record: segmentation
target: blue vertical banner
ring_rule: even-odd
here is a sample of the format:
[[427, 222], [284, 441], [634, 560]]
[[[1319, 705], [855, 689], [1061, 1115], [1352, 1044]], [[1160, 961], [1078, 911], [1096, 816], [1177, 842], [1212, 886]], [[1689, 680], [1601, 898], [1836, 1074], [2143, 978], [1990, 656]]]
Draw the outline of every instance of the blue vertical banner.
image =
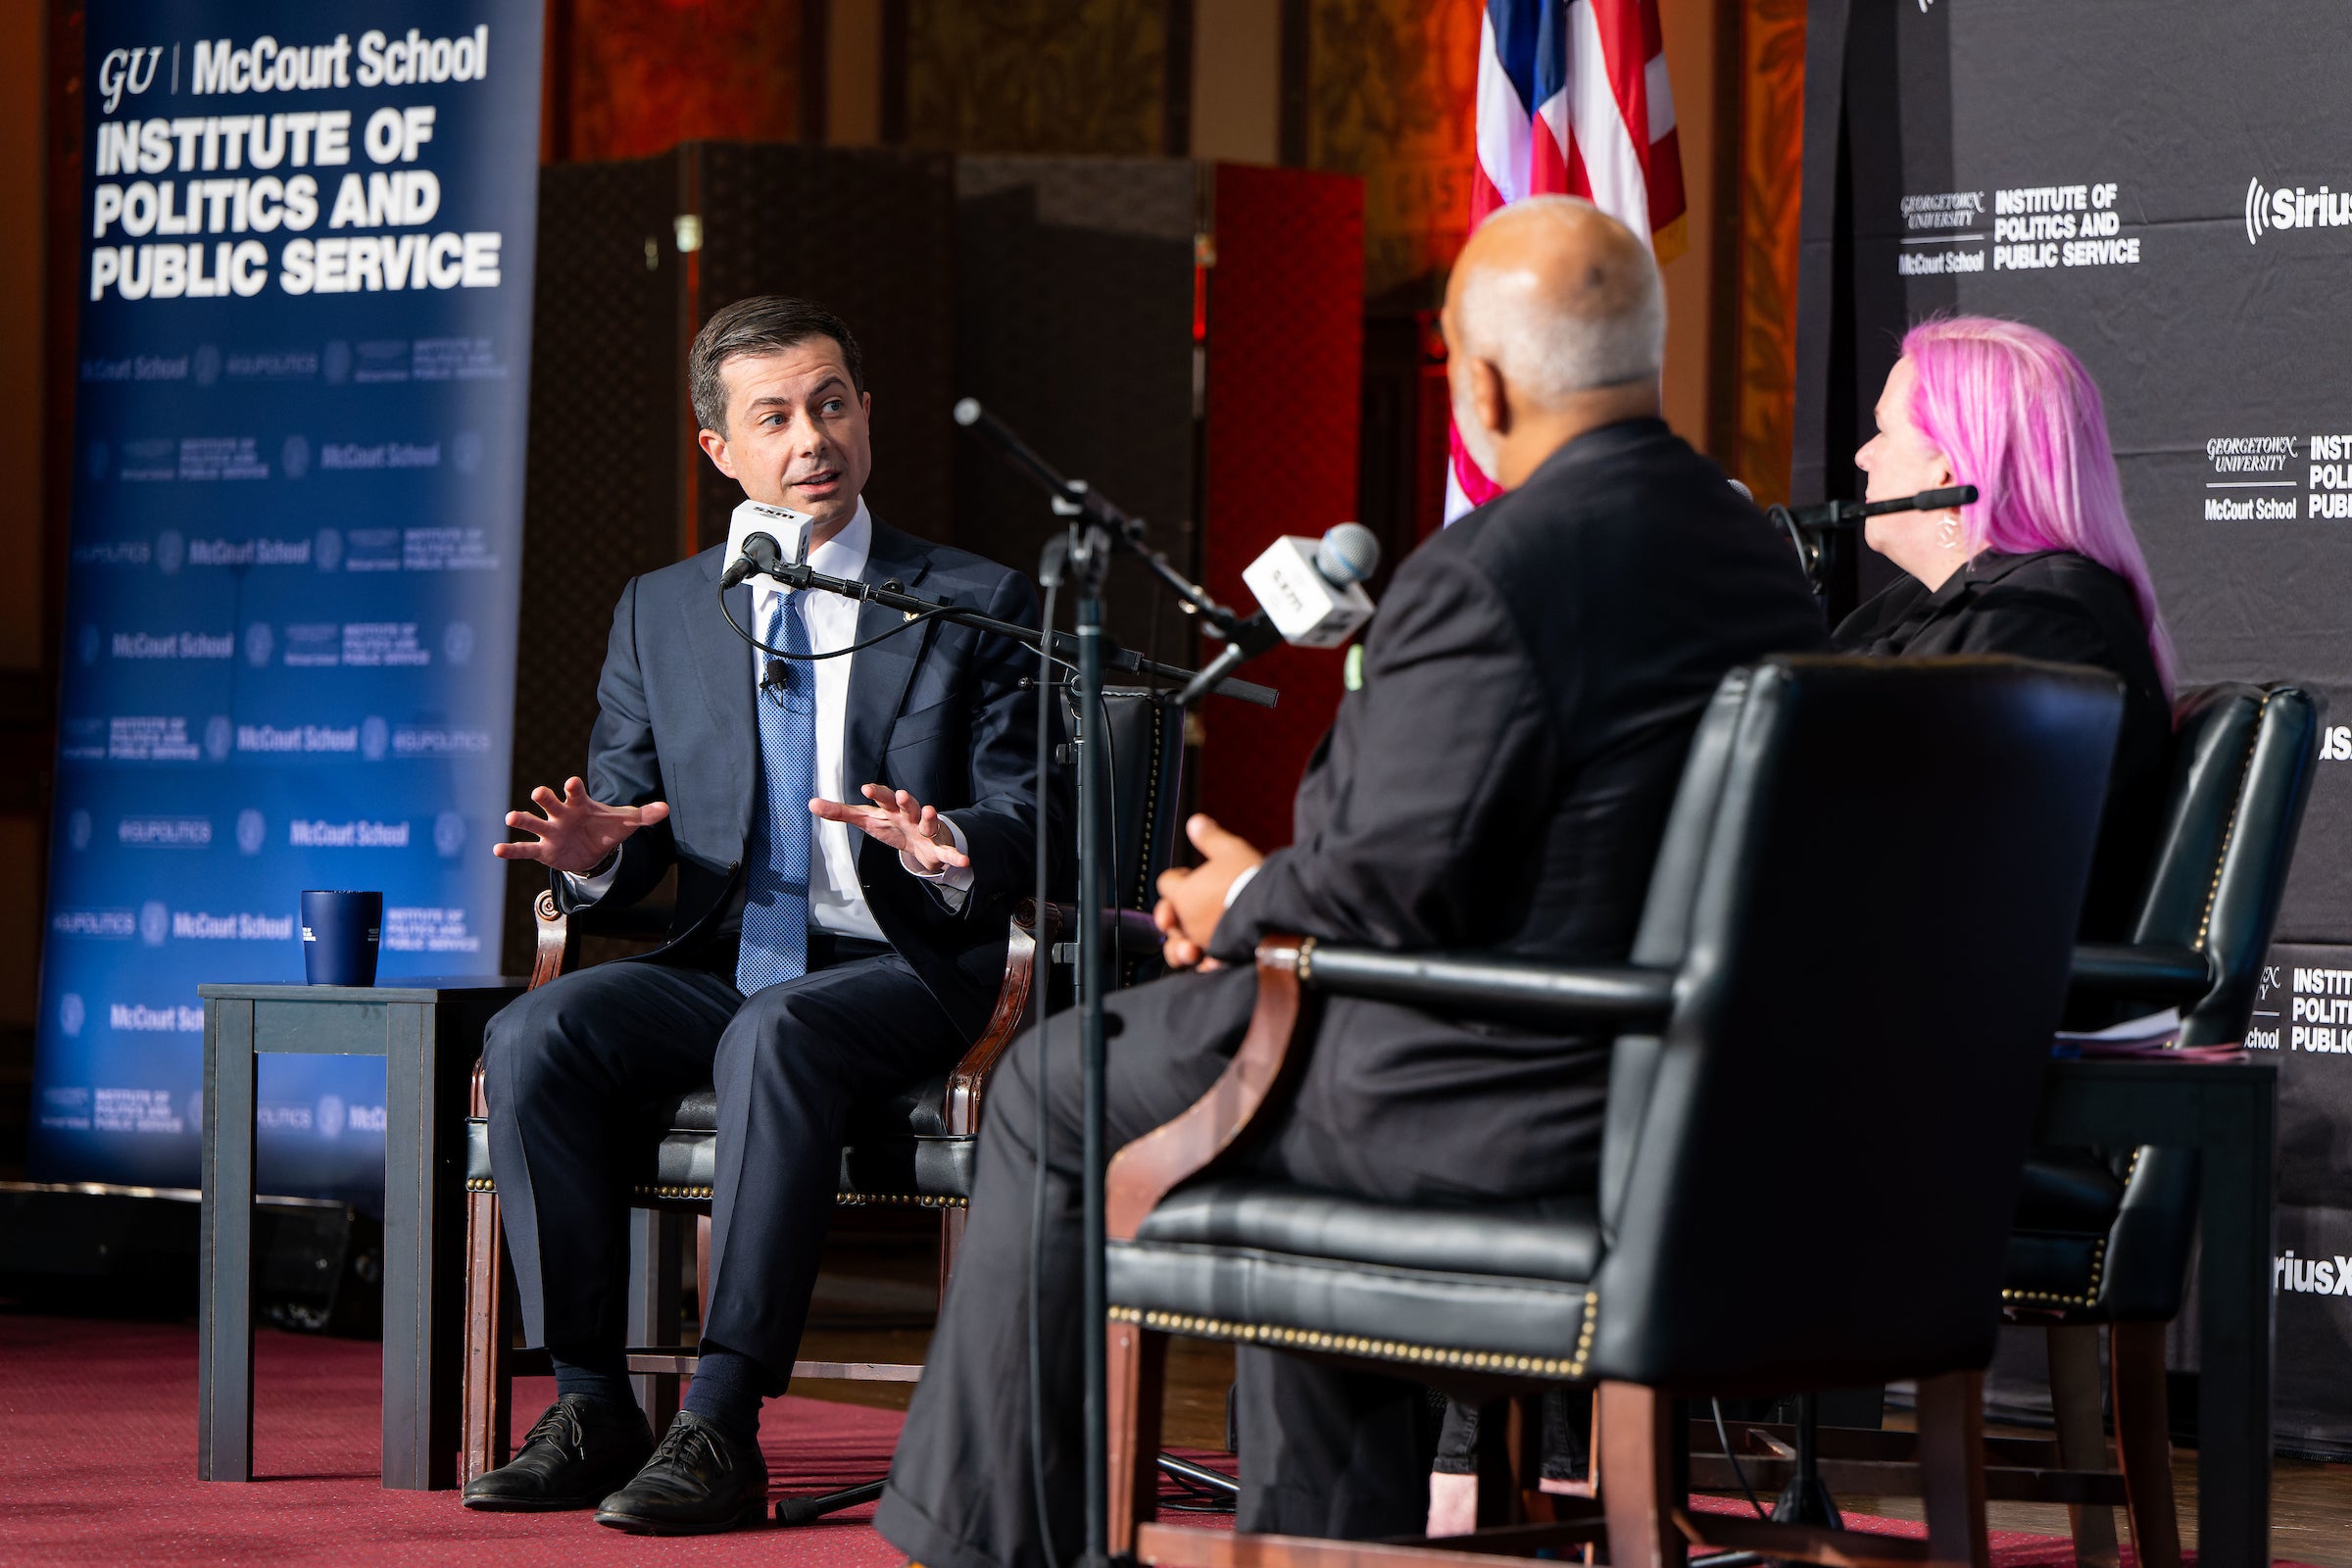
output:
[[[489, 855], [509, 804], [543, 28], [539, 0], [396, 0], [325, 7], [298, 0], [93, 0], [88, 4], [74, 493], [50, 883], [36, 1062], [32, 1172], [38, 1179], [193, 1187], [201, 1123], [202, 980], [301, 980], [297, 905], [306, 887], [383, 893], [382, 979], [496, 971], [504, 867]], [[383, 1087], [379, 1060], [265, 1056], [259, 1093], [263, 1191], [373, 1200], [381, 1185]]]

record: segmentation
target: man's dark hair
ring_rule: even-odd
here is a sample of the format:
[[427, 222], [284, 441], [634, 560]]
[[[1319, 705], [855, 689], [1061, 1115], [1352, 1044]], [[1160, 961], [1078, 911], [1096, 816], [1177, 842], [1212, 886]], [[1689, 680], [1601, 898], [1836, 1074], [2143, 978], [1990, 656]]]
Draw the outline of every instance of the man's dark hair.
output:
[[769, 295], [750, 297], [730, 304], [712, 315], [696, 336], [689, 355], [688, 372], [691, 397], [700, 427], [726, 435], [726, 390], [720, 372], [727, 362], [738, 357], [779, 352], [820, 336], [830, 338], [839, 346], [856, 393], [864, 394], [862, 353], [844, 321], [823, 307], [802, 299]]

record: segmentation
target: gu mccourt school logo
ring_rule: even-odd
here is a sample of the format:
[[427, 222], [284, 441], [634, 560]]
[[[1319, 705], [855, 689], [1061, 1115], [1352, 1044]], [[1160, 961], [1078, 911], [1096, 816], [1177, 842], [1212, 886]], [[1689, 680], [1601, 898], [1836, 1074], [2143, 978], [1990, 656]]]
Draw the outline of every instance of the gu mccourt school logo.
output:
[[2324, 184], [2315, 191], [2301, 186], [2269, 188], [2258, 177], [2249, 179], [2244, 205], [2245, 233], [2250, 244], [2255, 244], [2270, 230], [2327, 227], [2352, 227], [2352, 190], [2335, 192]]

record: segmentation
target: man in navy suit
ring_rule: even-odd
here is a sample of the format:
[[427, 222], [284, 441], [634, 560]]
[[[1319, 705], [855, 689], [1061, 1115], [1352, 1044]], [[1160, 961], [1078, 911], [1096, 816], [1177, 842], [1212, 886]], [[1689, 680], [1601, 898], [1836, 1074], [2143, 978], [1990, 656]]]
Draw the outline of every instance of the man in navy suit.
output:
[[[722, 548], [632, 580], [615, 610], [587, 771], [506, 820], [530, 836], [495, 853], [547, 865], [559, 900], [575, 912], [629, 905], [676, 870], [677, 909], [667, 945], [642, 960], [595, 965], [535, 990], [493, 1019], [486, 1046], [491, 1154], [527, 1332], [554, 1356], [559, 1396], [512, 1462], [466, 1487], [467, 1506], [498, 1511], [596, 1507], [600, 1524], [660, 1535], [726, 1530], [764, 1511], [766, 1473], [756, 1441], [761, 1399], [782, 1393], [796, 1355], [835, 1191], [849, 1106], [949, 1069], [987, 1023], [1004, 965], [1008, 908], [1034, 863], [1035, 696], [1018, 690], [1029, 660], [1006, 640], [759, 579], [723, 595], [735, 620], [783, 657], [751, 648], [721, 613]], [[1037, 625], [1037, 600], [1027, 579], [991, 562], [904, 535], [875, 519], [860, 497], [871, 467], [869, 407], [858, 347], [840, 319], [807, 302], [764, 296], [720, 310], [699, 333], [688, 366], [703, 449], [752, 499], [807, 515], [811, 566]], [[710, 1083], [717, 1094], [711, 1274], [698, 1368], [683, 1410], [658, 1446], [625, 1377], [627, 1154], [646, 1107]]]

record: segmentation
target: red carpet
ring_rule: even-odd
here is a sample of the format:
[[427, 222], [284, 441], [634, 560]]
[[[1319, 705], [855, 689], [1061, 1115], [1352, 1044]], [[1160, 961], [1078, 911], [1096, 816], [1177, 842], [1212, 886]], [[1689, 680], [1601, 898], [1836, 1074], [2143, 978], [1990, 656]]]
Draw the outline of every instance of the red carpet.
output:
[[[0, 1568], [24, 1564], [398, 1564], [405, 1568], [598, 1568], [602, 1565], [784, 1563], [796, 1568], [895, 1568], [901, 1558], [869, 1529], [870, 1507], [789, 1532], [772, 1529], [692, 1540], [641, 1540], [597, 1528], [583, 1515], [478, 1515], [463, 1509], [454, 1493], [384, 1492], [377, 1483], [380, 1351], [376, 1344], [263, 1331], [257, 1341], [256, 1482], [243, 1486], [195, 1480], [195, 1334], [192, 1326], [88, 1322], [0, 1314]], [[882, 1474], [902, 1419], [897, 1413], [791, 1397], [768, 1407], [762, 1441], [777, 1492], [819, 1492]], [[1993, 1542], [1998, 1568], [2061, 1568], [2073, 1560], [2069, 1544], [2048, 1538], [1995, 1531]], [[517, 1384], [518, 1427], [553, 1396], [550, 1382]], [[1852, 1527], [1917, 1533], [1919, 1527], [1855, 1518]], [[1700, 1507], [1744, 1510], [1744, 1503], [1698, 1497]], [[1212, 1523], [1208, 1516], [1168, 1516], [1171, 1522]]]
[[[789, 1563], [796, 1568], [894, 1568], [903, 1559], [869, 1529], [870, 1507], [787, 1533], [775, 1529], [695, 1540], [646, 1541], [597, 1527], [584, 1515], [480, 1515], [462, 1508], [455, 1493], [386, 1492], [379, 1485], [380, 1348], [376, 1344], [262, 1331], [257, 1338], [255, 1469], [263, 1479], [245, 1486], [196, 1481], [196, 1338], [193, 1326], [103, 1323], [0, 1315], [0, 1565], [38, 1564], [400, 1564], [404, 1568], [599, 1568], [603, 1565]], [[817, 1492], [875, 1478], [885, 1470], [901, 1420], [897, 1413], [790, 1397], [768, 1408], [762, 1445], [779, 1491]], [[518, 1432], [553, 1396], [552, 1381], [517, 1383]]]

